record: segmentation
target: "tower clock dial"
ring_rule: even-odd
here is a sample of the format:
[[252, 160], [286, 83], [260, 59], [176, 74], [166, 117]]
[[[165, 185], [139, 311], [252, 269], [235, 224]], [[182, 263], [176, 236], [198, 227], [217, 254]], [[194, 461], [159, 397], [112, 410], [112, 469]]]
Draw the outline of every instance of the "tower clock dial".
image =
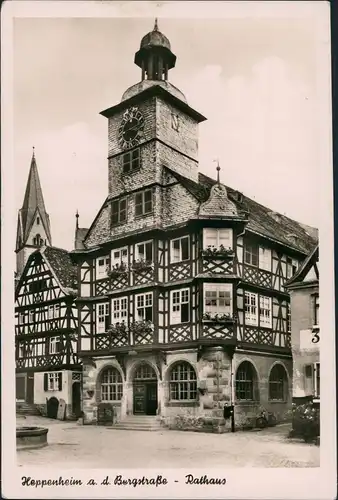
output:
[[119, 127], [118, 136], [119, 142], [122, 148], [126, 148], [135, 147], [140, 141], [143, 136], [144, 124], [144, 119], [143, 114], [139, 111], [137, 107], [132, 107], [125, 111], [122, 118], [121, 123]]

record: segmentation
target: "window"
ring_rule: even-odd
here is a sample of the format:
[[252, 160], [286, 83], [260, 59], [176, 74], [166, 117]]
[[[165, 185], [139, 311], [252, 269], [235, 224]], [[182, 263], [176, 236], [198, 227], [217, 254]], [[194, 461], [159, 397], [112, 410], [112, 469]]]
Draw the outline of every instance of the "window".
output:
[[114, 200], [111, 205], [112, 209], [112, 215], [111, 222], [112, 220], [112, 225], [114, 225], [125, 222], [127, 219], [127, 200], [128, 199], [124, 198], [120, 200]]
[[119, 371], [115, 368], [108, 368], [103, 371], [101, 378], [101, 401], [119, 401], [122, 399], [123, 389], [123, 384], [121, 375]]
[[196, 400], [197, 396], [197, 382], [195, 370], [193, 368], [190, 364], [186, 362], [182, 362], [174, 366], [171, 371], [170, 378], [170, 400], [178, 401], [192, 401]]
[[190, 318], [189, 310], [190, 308], [190, 289], [184, 289], [182, 290], [177, 290], [171, 291], [171, 313], [170, 320], [171, 324], [176, 324], [180, 323], [189, 322]]
[[97, 259], [96, 260], [96, 273], [97, 273], [96, 277], [99, 278], [105, 277], [107, 276], [107, 272], [109, 268], [109, 257], [101, 257]]
[[24, 344], [21, 344], [20, 342], [18, 349], [18, 357], [20, 358], [24, 358], [25, 354]]
[[60, 318], [60, 305], [58, 304], [53, 304], [55, 305], [50, 305], [48, 309], [48, 319]]
[[19, 313], [18, 318], [19, 325], [24, 324], [25, 322], [25, 314], [23, 313]]
[[152, 291], [151, 293], [147, 293], [139, 295], [136, 296], [136, 320], [139, 321], [153, 321], [153, 298]]
[[297, 269], [297, 262], [293, 259], [287, 256], [286, 261], [287, 275], [287, 279], [289, 279], [296, 273]]
[[40, 218], [38, 217], [37, 216], [36, 221], [37, 225], [41, 224], [40, 223]]
[[35, 321], [35, 311], [31, 311], [33, 310], [29, 311], [29, 323], [34, 323]]
[[43, 245], [43, 240], [40, 235], [41, 234], [37, 234], [33, 239], [33, 245], [38, 246], [39, 246], [39, 247]]
[[151, 241], [147, 241], [149, 242], [140, 243], [136, 245], [136, 259], [148, 262], [152, 262], [153, 260], [153, 242]]
[[258, 325], [258, 315], [257, 298], [257, 294], [245, 291], [245, 303], [244, 307], [245, 313], [245, 323], [248, 325]]
[[276, 401], [287, 401], [287, 375], [284, 367], [280, 364], [275, 364], [271, 370], [269, 378], [269, 400]]
[[120, 248], [112, 250], [111, 256], [112, 264], [112, 268], [123, 263], [126, 265], [128, 264], [128, 249], [129, 248], [125, 247], [124, 248]]
[[267, 327], [271, 328], [272, 324], [271, 303], [271, 299], [270, 297], [260, 296], [260, 326]]
[[47, 289], [47, 281], [46, 279], [42, 279], [37, 281], [31, 281], [33, 282], [29, 283], [29, 291], [32, 293], [43, 291], [43, 290]]
[[140, 159], [140, 149], [138, 148], [134, 150], [126, 153], [122, 156], [123, 169], [123, 173], [126, 174], [139, 169], [141, 164]]
[[60, 338], [58, 337], [51, 337], [49, 340], [49, 354], [56, 354], [60, 352]]
[[123, 297], [119, 298], [113, 299], [112, 304], [112, 324], [115, 324], [121, 322], [126, 322], [128, 315], [128, 301], [127, 297]]
[[110, 325], [109, 308], [109, 303], [100, 303], [102, 304], [97, 304], [97, 324], [96, 333], [103, 333], [107, 331]]
[[319, 324], [319, 297], [320, 296], [316, 295], [314, 297], [314, 326], [318, 326]]
[[47, 380], [47, 388], [45, 383], [45, 390], [52, 391], [58, 391], [62, 390], [62, 373], [58, 372], [49, 372], [51, 373], [46, 373], [44, 374], [45, 378], [45, 382]]
[[227, 314], [232, 315], [232, 285], [228, 284], [204, 284], [204, 312], [211, 315], [222, 314]]
[[289, 333], [291, 333], [291, 307], [289, 303], [287, 305], [287, 319], [286, 317], [287, 331]]
[[318, 362], [314, 364], [314, 396], [318, 398], [320, 397], [320, 363]]
[[271, 272], [272, 262], [271, 254], [271, 250], [267, 248], [259, 247], [259, 268], [266, 270]]
[[148, 189], [146, 190], [135, 194], [135, 216], [140, 216], [148, 214], [152, 212], [153, 210], [153, 196], [152, 189]]
[[179, 262], [181, 261], [188, 260], [190, 252], [189, 251], [189, 236], [186, 236], [181, 238], [175, 239], [171, 241], [171, 250], [170, 259], [171, 263]]
[[244, 401], [250, 401], [254, 400], [256, 389], [256, 383], [257, 379], [255, 370], [252, 364], [247, 361], [243, 361], [239, 366], [236, 373], [236, 378], [235, 383], [236, 389], [236, 399]]
[[258, 245], [257, 245], [253, 243], [247, 243], [245, 244], [244, 253], [244, 263], [249, 264], [254, 266], [258, 266], [258, 262], [259, 252]]
[[209, 228], [204, 230], [204, 247], [206, 248], [210, 246], [213, 247], [218, 248], [222, 245], [225, 248], [232, 248], [232, 229], [228, 228], [224, 228], [220, 229], [216, 228]]
[[155, 372], [152, 366], [151, 366], [147, 363], [141, 363], [137, 368], [136, 372], [135, 370], [134, 380], [157, 380], [157, 377]]

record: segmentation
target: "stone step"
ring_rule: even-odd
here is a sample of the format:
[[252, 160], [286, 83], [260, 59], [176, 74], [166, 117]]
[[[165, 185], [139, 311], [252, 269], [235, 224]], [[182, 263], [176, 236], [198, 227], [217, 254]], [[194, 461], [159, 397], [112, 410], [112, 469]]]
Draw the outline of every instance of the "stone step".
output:
[[125, 424], [119, 423], [121, 424], [116, 424], [112, 426], [107, 427], [108, 429], [117, 430], [121, 430], [132, 431], [130, 430], [137, 431], [147, 431], [154, 432], [159, 431], [164, 429], [160, 426], [146, 426], [148, 425]]
[[39, 412], [37, 409], [34, 404], [29, 404], [24, 402], [22, 403], [16, 403], [16, 413], [20, 415], [33, 415], [37, 416], [41, 414]]

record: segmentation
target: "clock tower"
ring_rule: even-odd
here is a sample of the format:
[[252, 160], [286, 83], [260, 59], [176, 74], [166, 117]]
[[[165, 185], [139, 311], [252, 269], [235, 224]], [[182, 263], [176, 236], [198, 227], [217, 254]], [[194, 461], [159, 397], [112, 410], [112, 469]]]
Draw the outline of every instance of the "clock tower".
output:
[[169, 71], [175, 67], [176, 57], [173, 53], [168, 38], [159, 31], [156, 19], [154, 29], [142, 38], [140, 48], [136, 53], [134, 61], [141, 71], [141, 81], [133, 85], [124, 92], [120, 103], [100, 113], [108, 118], [109, 198], [119, 197], [125, 193], [156, 184], [161, 185], [163, 176], [163, 167], [167, 167], [188, 179], [198, 182], [198, 124], [206, 119], [202, 115], [189, 106], [183, 93], [168, 81]]

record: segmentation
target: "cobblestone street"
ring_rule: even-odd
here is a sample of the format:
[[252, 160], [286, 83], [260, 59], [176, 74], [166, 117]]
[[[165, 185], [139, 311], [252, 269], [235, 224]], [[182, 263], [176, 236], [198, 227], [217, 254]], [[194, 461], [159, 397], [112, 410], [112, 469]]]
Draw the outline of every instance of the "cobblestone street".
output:
[[290, 427], [283, 425], [261, 431], [240, 432], [219, 435], [165, 430], [158, 432], [127, 431], [95, 426], [80, 426], [73, 422], [65, 422], [39, 417], [26, 417], [17, 421], [17, 426], [41, 426], [49, 428], [48, 438], [49, 446], [42, 449], [18, 451], [18, 466], [36, 466], [68, 468], [175, 468], [268, 467], [319, 467], [319, 447], [301, 442], [289, 441], [287, 437]]

